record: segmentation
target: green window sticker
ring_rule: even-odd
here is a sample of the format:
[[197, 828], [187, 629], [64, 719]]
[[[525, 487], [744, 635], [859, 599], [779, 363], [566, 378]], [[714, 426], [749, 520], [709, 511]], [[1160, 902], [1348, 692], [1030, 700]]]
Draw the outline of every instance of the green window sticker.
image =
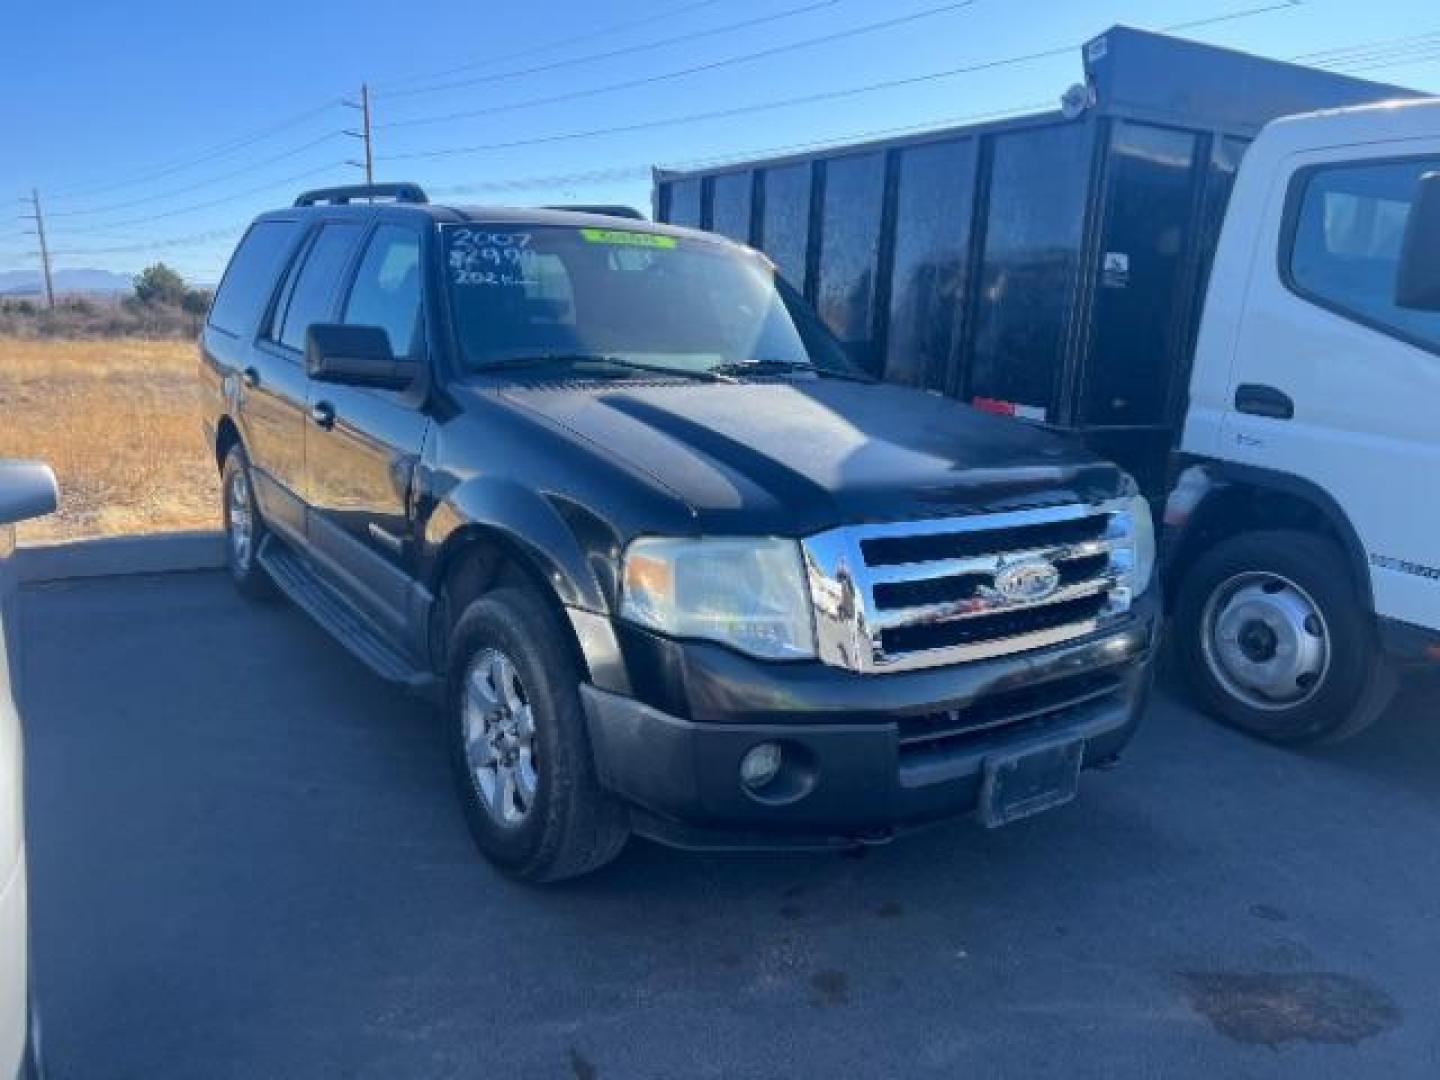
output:
[[676, 249], [678, 239], [670, 236], [631, 231], [594, 228], [582, 228], [580, 232], [584, 240], [591, 243], [662, 249]]

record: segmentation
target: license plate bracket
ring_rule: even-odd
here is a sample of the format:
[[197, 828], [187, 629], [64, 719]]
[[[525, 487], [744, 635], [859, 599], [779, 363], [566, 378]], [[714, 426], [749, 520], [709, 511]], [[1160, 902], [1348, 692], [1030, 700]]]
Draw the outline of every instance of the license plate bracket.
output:
[[986, 828], [997, 828], [1071, 802], [1077, 794], [1085, 742], [1080, 738], [1024, 747], [990, 756], [985, 760], [980, 803], [980, 817]]

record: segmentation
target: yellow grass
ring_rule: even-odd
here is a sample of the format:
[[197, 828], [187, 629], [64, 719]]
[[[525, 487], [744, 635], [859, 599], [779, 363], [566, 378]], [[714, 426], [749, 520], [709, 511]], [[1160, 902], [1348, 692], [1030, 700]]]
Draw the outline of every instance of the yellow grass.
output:
[[218, 527], [218, 486], [215, 465], [203, 446], [196, 401], [197, 352], [194, 343], [127, 339], [88, 341], [0, 339], [0, 457], [39, 458], [54, 467], [61, 487], [61, 513], [20, 527], [21, 541], [37, 542], [95, 536]]

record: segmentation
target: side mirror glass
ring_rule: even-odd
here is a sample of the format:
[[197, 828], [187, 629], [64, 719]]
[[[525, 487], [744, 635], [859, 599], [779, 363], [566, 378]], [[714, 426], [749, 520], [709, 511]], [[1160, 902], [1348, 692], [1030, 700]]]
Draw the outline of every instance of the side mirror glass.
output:
[[1427, 173], [1421, 177], [1407, 222], [1396, 279], [1396, 305], [1403, 308], [1429, 312], [1440, 312], [1440, 171]]
[[44, 462], [0, 460], [0, 526], [11, 525], [54, 512], [58, 507], [58, 488], [53, 471]]
[[338, 324], [312, 324], [307, 330], [305, 356], [307, 375], [316, 381], [381, 389], [403, 390], [409, 387], [419, 372], [419, 364], [411, 358], [394, 356], [387, 332], [381, 327]]

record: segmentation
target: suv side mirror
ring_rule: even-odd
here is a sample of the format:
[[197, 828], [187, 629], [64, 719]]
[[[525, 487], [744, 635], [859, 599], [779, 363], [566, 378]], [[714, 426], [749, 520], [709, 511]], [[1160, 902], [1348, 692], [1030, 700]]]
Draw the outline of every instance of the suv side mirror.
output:
[[1407, 222], [1396, 279], [1396, 303], [1398, 307], [1429, 312], [1440, 312], [1440, 171], [1425, 174], [1420, 179]]
[[54, 512], [58, 507], [58, 488], [53, 471], [45, 463], [30, 461], [0, 460], [0, 526], [7, 526]]
[[380, 327], [338, 324], [311, 324], [307, 330], [305, 356], [307, 375], [316, 381], [381, 389], [403, 390], [409, 387], [419, 372], [419, 364], [411, 358], [394, 356], [386, 330]]

